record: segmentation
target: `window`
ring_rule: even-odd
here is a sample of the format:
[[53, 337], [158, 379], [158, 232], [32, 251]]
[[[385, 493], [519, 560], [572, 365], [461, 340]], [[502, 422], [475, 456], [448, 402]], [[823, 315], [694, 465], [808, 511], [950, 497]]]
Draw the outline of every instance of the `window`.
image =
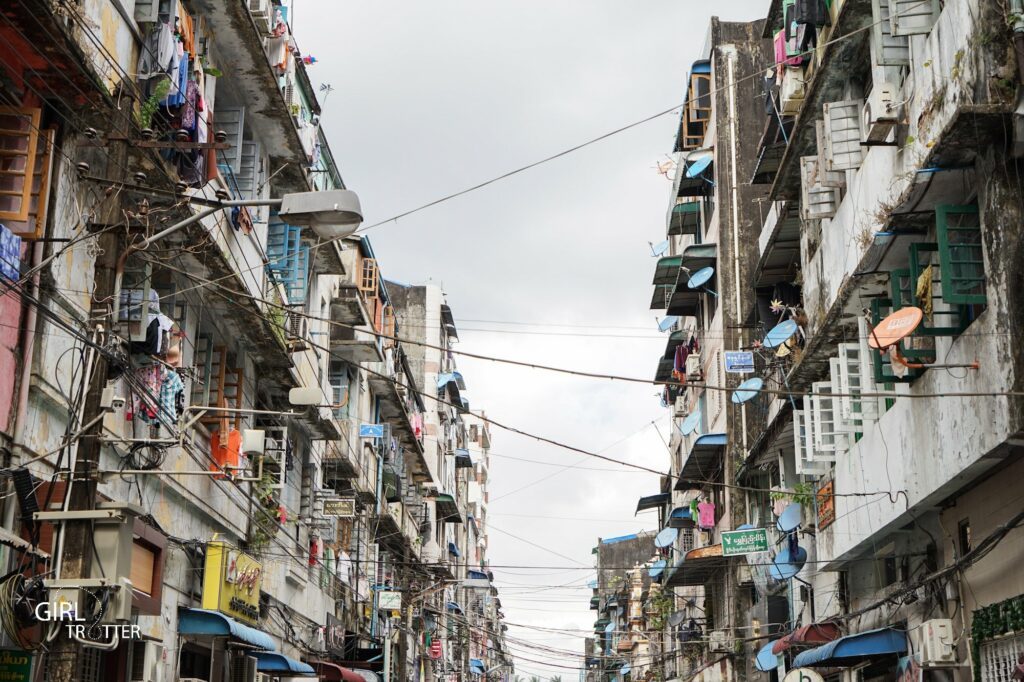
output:
[[288, 304], [299, 305], [306, 303], [310, 257], [310, 248], [301, 243], [301, 228], [283, 223], [276, 213], [272, 213], [268, 227], [267, 242], [267, 272], [272, 281], [285, 287]]
[[963, 518], [958, 524], [958, 545], [959, 557], [962, 557], [971, 551], [971, 528], [969, 518]]
[[41, 119], [41, 109], [0, 106], [0, 173], [0, 220], [26, 221], [30, 213], [33, 190], [33, 175], [36, 165], [37, 149], [40, 143], [39, 134]]
[[377, 295], [378, 278], [376, 260], [371, 258], [363, 258], [361, 264], [360, 280], [358, 287], [361, 292], [373, 296]]
[[1024, 634], [1019, 634], [1014, 636], [1004, 637], [981, 643], [979, 650], [979, 662], [982, 682], [1009, 682], [1013, 679], [1013, 674], [1019, 658], [1024, 652]]
[[946, 302], [956, 304], [986, 304], [984, 262], [978, 206], [969, 205], [965, 206], [941, 205], [936, 208], [936, 224], [941, 270], [942, 297]]

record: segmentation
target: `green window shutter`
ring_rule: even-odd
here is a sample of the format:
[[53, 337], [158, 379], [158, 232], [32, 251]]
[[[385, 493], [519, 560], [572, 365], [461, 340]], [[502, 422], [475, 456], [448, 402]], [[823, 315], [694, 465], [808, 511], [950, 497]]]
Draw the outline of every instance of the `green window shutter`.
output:
[[941, 282], [941, 266], [938, 255], [939, 247], [936, 243], [922, 242], [910, 245], [909, 289], [912, 301], [908, 303], [905, 299], [902, 305], [911, 305], [922, 307], [921, 301], [917, 300], [916, 293], [918, 279], [929, 265], [933, 265], [932, 280], [932, 313], [930, 317], [926, 314], [917, 332], [919, 335], [940, 336], [958, 335], [965, 329], [970, 320], [966, 306], [950, 304], [942, 295], [943, 288]]
[[941, 205], [936, 207], [936, 221], [941, 271], [942, 298], [946, 303], [969, 305], [986, 303], [983, 248], [978, 208], [974, 205]]

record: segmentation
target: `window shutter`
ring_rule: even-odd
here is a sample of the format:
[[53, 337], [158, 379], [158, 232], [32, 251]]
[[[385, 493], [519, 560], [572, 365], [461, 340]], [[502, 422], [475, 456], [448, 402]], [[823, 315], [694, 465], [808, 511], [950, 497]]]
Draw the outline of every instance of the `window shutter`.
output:
[[824, 104], [825, 142], [825, 154], [826, 170], [832, 171], [857, 169], [861, 164], [863, 159], [863, 150], [860, 144], [861, 134], [861, 111], [864, 103], [859, 100], [849, 100]]
[[[246, 199], [255, 199], [254, 193], [257, 185], [256, 179], [259, 171], [260, 155], [260, 146], [258, 142], [252, 141], [242, 141], [239, 169], [235, 176], [235, 181], [239, 198]], [[232, 187], [233, 192], [236, 187]]]
[[942, 299], [951, 304], [986, 304], [983, 246], [978, 208], [973, 205], [941, 205], [936, 207], [936, 228], [938, 240], [941, 272]]
[[905, 66], [910, 64], [909, 43], [909, 37], [893, 35], [890, 5], [890, 0], [872, 0], [873, 20], [871, 43], [872, 56], [875, 63], [882, 66]]
[[939, 0], [890, 0], [890, 27], [893, 36], [903, 36], [928, 34], [937, 19], [941, 9]]
[[237, 176], [240, 172], [243, 150], [243, 138], [245, 114], [244, 106], [237, 108], [221, 108], [216, 111], [215, 126], [217, 130], [223, 130], [227, 135], [227, 142], [232, 146], [226, 150], [220, 150], [218, 156], [219, 164], [225, 164], [230, 167], [231, 173]]
[[[37, 145], [34, 169], [31, 185], [31, 194], [29, 202], [29, 215], [25, 221], [8, 220], [3, 223], [12, 233], [24, 239], [38, 239], [43, 237], [45, 233], [51, 188], [55, 179], [53, 175], [54, 157], [53, 151], [56, 134], [56, 129], [44, 129]], [[4, 171], [0, 171], [1, 178]]]
[[806, 220], [829, 218], [834, 216], [839, 203], [839, 189], [822, 187], [819, 181], [819, 173], [818, 158], [814, 156], [803, 156], [801, 160], [801, 217]]
[[805, 407], [793, 411], [794, 427], [795, 467], [797, 475], [810, 475], [817, 476], [828, 472], [830, 468], [830, 463], [822, 461], [815, 461], [814, 451], [813, 421], [811, 417], [810, 398], [804, 398]]
[[34, 173], [35, 173], [41, 116], [41, 109], [0, 106], [0, 220], [27, 221], [31, 212]]
[[831, 171], [827, 170], [824, 153], [825, 147], [825, 124], [823, 120], [816, 121], [816, 135], [818, 155], [817, 156], [817, 172], [818, 182], [822, 187], [831, 188], [845, 188], [846, 184], [846, 175], [845, 171]]
[[879, 419], [878, 398], [864, 398], [861, 394], [876, 392], [877, 388], [872, 380], [870, 364], [862, 356], [862, 344], [852, 343], [839, 344], [839, 358], [842, 388], [840, 392], [847, 394], [840, 398], [840, 416], [857, 427], [853, 432], [863, 432], [864, 425]]
[[272, 213], [268, 227], [267, 246], [266, 250], [268, 261], [267, 268], [268, 274], [274, 282], [285, 287], [287, 302], [292, 305], [297, 305], [305, 302], [308, 284], [308, 273], [310, 261], [310, 248], [301, 243], [301, 228], [288, 225], [280, 220], [276, 213]]
[[375, 259], [369, 258], [363, 258], [361, 264], [360, 280], [358, 288], [360, 291], [369, 295], [376, 295], [378, 282], [377, 268]]
[[845, 435], [838, 432], [836, 426], [833, 392], [831, 380], [812, 384], [813, 395], [811, 396], [813, 441], [814, 445], [812, 457], [814, 461], [834, 461], [836, 452], [845, 450]]

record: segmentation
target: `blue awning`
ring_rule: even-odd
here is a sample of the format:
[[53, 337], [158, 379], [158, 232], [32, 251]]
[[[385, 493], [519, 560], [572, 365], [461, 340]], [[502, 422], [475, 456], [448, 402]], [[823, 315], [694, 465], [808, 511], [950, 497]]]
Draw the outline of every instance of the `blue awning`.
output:
[[792, 667], [850, 667], [859, 663], [889, 656], [904, 655], [908, 650], [905, 632], [889, 628], [885, 628], [847, 636], [819, 647], [802, 652], [794, 658]]
[[775, 644], [779, 640], [772, 640], [765, 645], [759, 650], [755, 660], [755, 665], [757, 669], [763, 672], [768, 672], [778, 667], [778, 657], [772, 650]]
[[257, 660], [257, 670], [261, 672], [280, 673], [288, 673], [288, 676], [299, 675], [305, 675], [314, 676], [317, 674], [310, 665], [283, 655], [284, 654], [269, 652], [257, 652], [255, 656]]
[[448, 542], [448, 549], [449, 553], [457, 558], [461, 558], [461, 553], [459, 550], [457, 545], [453, 542]]
[[455, 468], [469, 468], [473, 467], [473, 463], [470, 451], [464, 448], [455, 449]]
[[691, 512], [689, 507], [676, 507], [671, 512], [667, 524], [670, 527], [680, 529], [689, 529], [694, 527], [696, 521], [692, 517]]
[[216, 636], [228, 636], [250, 645], [270, 651], [276, 650], [276, 646], [272, 638], [266, 633], [241, 623], [219, 612], [205, 609], [178, 609], [178, 633], [185, 635]]
[[450, 612], [454, 612], [460, 614], [464, 613], [461, 607], [457, 602], [451, 601], [447, 603], [447, 610]]
[[676, 490], [698, 489], [705, 487], [708, 481], [714, 480], [721, 471], [721, 462], [727, 443], [727, 435], [723, 433], [702, 435], [698, 437], [684, 463], [675, 487]]
[[479, 659], [470, 659], [470, 669], [471, 673], [482, 675], [486, 673], [486, 669], [483, 662]]
[[468, 571], [468, 578], [470, 579], [489, 580], [488, 576], [486, 572], [470, 569]]

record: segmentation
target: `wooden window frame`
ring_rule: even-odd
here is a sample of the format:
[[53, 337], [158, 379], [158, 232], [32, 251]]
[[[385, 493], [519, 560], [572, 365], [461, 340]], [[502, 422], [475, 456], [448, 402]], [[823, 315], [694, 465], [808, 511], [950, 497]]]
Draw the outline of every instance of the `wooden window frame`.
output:
[[[25, 157], [25, 172], [4, 169], [0, 169], [0, 174], [16, 177], [20, 175], [23, 180], [20, 197], [21, 203], [18, 211], [8, 211], [0, 210], [0, 220], [22, 222], [26, 222], [31, 212], [31, 201], [33, 189], [42, 112], [42, 108], [25, 107], [0, 106], [0, 116], [28, 119], [29, 130], [24, 130], [0, 128], [0, 136], [28, 140], [25, 152], [11, 149], [0, 148], [0, 158]], [[17, 190], [0, 190], [3, 196], [19, 197]]]
[[163, 576], [168, 539], [163, 533], [136, 517], [133, 528], [133, 544], [136, 544], [153, 553], [154, 557], [152, 580], [152, 593], [148, 595], [133, 589], [132, 607], [145, 615], [160, 615], [162, 608], [162, 600]]

